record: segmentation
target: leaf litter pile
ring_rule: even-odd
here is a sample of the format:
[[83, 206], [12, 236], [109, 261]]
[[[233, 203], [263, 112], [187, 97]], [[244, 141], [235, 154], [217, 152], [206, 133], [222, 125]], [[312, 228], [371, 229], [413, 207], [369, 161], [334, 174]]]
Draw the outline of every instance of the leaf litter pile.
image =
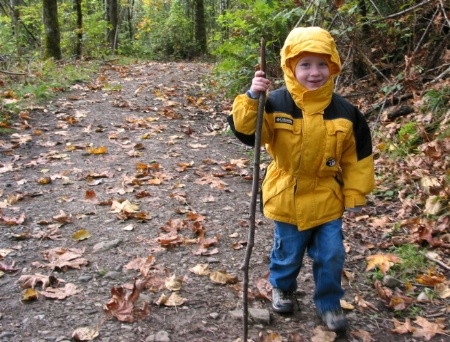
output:
[[[133, 66], [105, 65], [90, 83], [77, 85], [54, 101], [23, 111], [12, 127], [15, 133], [0, 138], [0, 226], [2, 238], [0, 242], [0, 339], [8, 341], [240, 341], [242, 334], [242, 264], [247, 240], [253, 154], [230, 134], [225, 120], [232, 104], [210, 93], [207, 86], [211, 66], [206, 64], [147, 63]], [[400, 179], [392, 179], [390, 160], [377, 158], [378, 191], [370, 196], [370, 206], [356, 219], [345, 219], [346, 246], [348, 254], [343, 280], [346, 295], [341, 303], [350, 321], [350, 329], [344, 338], [326, 330], [311, 309], [313, 286], [311, 266], [308, 258], [299, 277], [298, 310], [291, 316], [274, 315], [270, 309], [271, 287], [267, 280], [268, 261], [272, 240], [272, 223], [257, 214], [255, 245], [250, 263], [250, 336], [253, 341], [442, 341], [450, 339], [449, 316], [448, 216], [433, 221], [418, 213], [418, 207], [409, 191], [418, 182], [422, 196], [433, 198], [425, 210], [432, 210], [444, 190], [439, 185], [445, 175], [443, 163], [435, 170], [428, 165], [437, 165], [432, 153], [442, 153], [444, 143], [433, 141], [424, 146], [424, 159], [404, 162]], [[389, 271], [406, 262], [391, 246], [428, 246], [426, 272], [404, 271], [414, 279], [406, 282], [389, 275]], [[400, 184], [406, 185], [396, 199], [391, 192]], [[270, 162], [263, 153], [262, 168]], [[395, 130], [392, 123], [385, 123], [387, 129]]]

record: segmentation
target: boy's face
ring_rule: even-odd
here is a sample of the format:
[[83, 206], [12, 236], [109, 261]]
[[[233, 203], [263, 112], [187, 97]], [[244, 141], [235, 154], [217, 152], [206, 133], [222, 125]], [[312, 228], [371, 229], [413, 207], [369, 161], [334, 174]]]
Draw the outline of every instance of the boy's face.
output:
[[312, 53], [307, 55], [300, 59], [296, 65], [295, 70], [295, 76], [298, 82], [308, 90], [313, 90], [317, 89], [326, 83], [330, 77], [330, 73], [328, 65], [326, 60], [322, 57], [318, 55]]

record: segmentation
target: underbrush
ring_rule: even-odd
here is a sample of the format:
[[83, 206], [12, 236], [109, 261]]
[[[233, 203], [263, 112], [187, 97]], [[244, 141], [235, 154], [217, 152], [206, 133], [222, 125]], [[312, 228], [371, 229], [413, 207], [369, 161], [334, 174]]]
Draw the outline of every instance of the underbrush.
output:
[[42, 61], [35, 61], [31, 60], [23, 61], [17, 59], [8, 64], [8, 70], [4, 70], [0, 75], [1, 102], [0, 115], [0, 133], [4, 134], [10, 132], [10, 123], [16, 119], [20, 112], [31, 106], [38, 106], [42, 103], [56, 97], [61, 92], [66, 90], [72, 85], [81, 82], [87, 82], [98, 69], [101, 61], [96, 60], [82, 61], [64, 61], [56, 62], [52, 60]]

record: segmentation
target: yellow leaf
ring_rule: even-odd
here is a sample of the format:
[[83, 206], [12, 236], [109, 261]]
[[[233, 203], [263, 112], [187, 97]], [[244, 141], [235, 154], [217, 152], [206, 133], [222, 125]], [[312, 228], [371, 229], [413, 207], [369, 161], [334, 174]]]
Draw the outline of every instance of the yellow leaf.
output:
[[81, 241], [89, 238], [92, 237], [92, 234], [89, 232], [83, 229], [82, 229], [73, 234], [72, 239], [76, 241]]
[[52, 183], [52, 181], [50, 177], [43, 177], [39, 179], [38, 182], [38, 183], [43, 185]]
[[22, 300], [27, 301], [35, 300], [38, 299], [39, 295], [39, 293], [35, 290], [32, 288], [27, 288], [22, 295]]
[[97, 148], [87, 148], [88, 152], [92, 153], [93, 154], [103, 154], [107, 152], [107, 151], [106, 147], [102, 146], [101, 146]]
[[354, 306], [350, 303], [346, 302], [346, 301], [341, 299], [340, 301], [340, 305], [343, 309], [350, 310], [354, 310]]
[[366, 257], [368, 264], [366, 268], [366, 271], [372, 270], [373, 268], [378, 267], [383, 274], [386, 274], [389, 269], [390, 269], [391, 265], [396, 263], [398, 264], [402, 262], [400, 258], [396, 255], [392, 254], [388, 254], [382, 255], [383, 254], [379, 254], [377, 255], [373, 255]]
[[235, 277], [231, 275], [221, 271], [216, 271], [211, 273], [210, 274], [210, 279], [215, 283], [226, 285], [227, 284], [232, 284], [237, 283], [238, 280], [237, 277]]

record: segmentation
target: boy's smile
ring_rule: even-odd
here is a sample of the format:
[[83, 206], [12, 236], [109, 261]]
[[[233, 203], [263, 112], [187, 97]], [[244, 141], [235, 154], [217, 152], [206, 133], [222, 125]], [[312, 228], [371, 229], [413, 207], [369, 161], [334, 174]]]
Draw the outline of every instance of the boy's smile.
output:
[[308, 90], [313, 90], [317, 89], [323, 85], [327, 82], [330, 76], [330, 71], [326, 60], [322, 57], [316, 54], [311, 53], [300, 59], [296, 65], [295, 70], [295, 76], [298, 82]]

